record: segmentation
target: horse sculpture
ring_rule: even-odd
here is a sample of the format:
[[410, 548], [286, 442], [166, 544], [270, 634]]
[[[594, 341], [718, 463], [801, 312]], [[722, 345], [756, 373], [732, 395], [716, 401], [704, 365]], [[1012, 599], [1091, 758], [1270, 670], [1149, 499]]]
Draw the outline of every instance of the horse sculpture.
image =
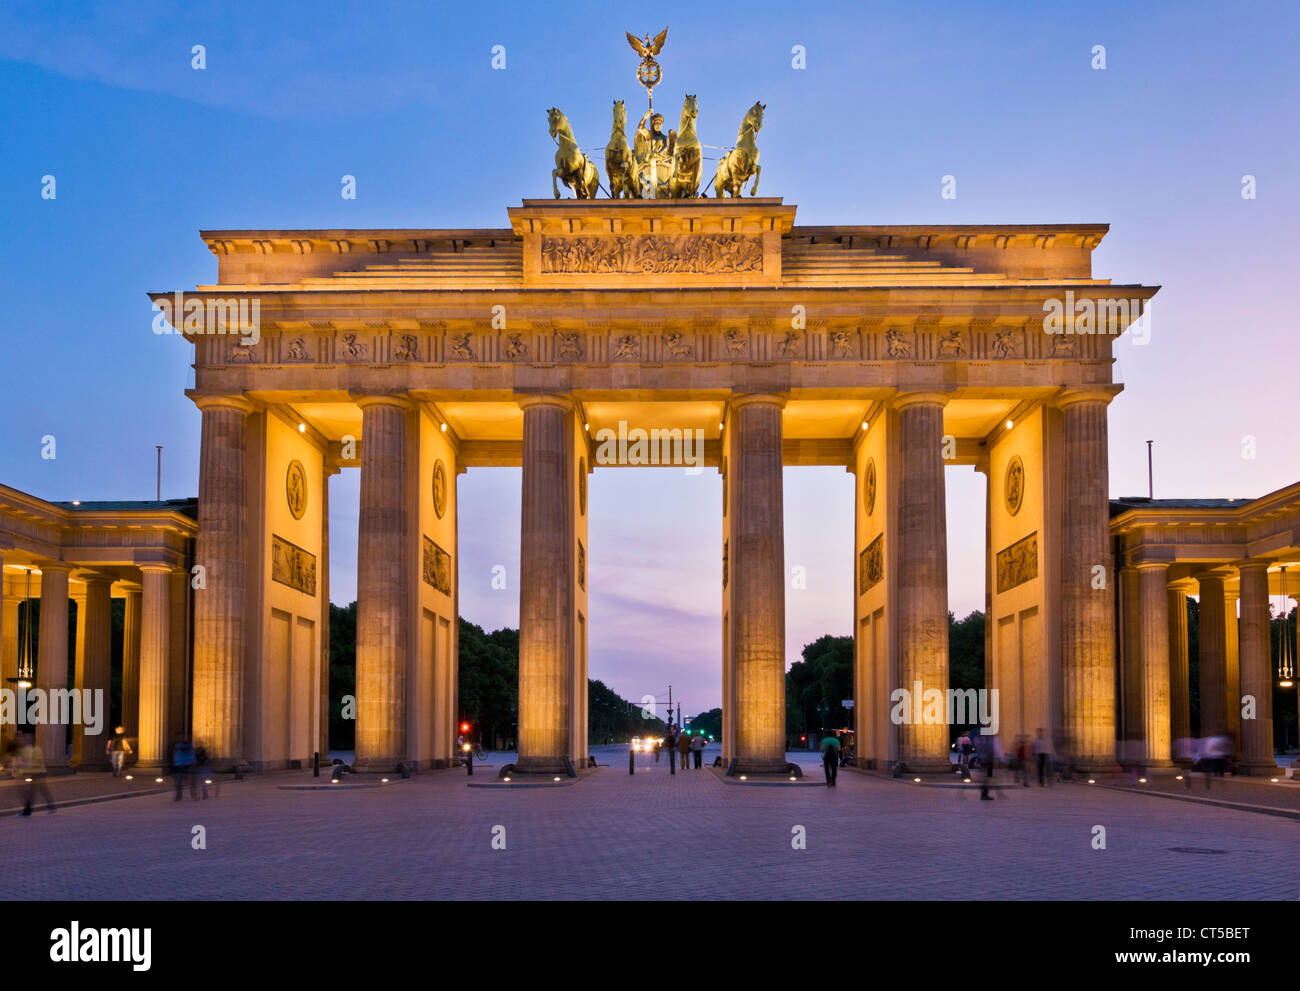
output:
[[626, 114], [623, 100], [616, 100], [613, 105], [613, 120], [610, 140], [605, 150], [605, 162], [611, 198], [635, 198], [639, 195], [635, 175], [635, 160], [626, 136]]
[[552, 173], [554, 198], [560, 198], [557, 180], [561, 180], [574, 191], [575, 196], [580, 199], [594, 199], [599, 186], [599, 179], [596, 167], [579, 148], [567, 118], [558, 108], [551, 107], [548, 112], [549, 134], [558, 144], [555, 160], [555, 168]]
[[669, 195], [674, 198], [693, 198], [697, 196], [701, 175], [702, 149], [695, 130], [695, 122], [698, 112], [696, 95], [686, 94], [680, 120], [680, 131], [677, 135], [674, 151], [672, 176], [669, 183]]
[[765, 105], [756, 102], [746, 114], [739, 130], [736, 146], [719, 159], [714, 184], [715, 197], [721, 198], [725, 190], [733, 197], [741, 197], [743, 186], [752, 176], [754, 180], [750, 196], [756, 196], [761, 169], [758, 165], [759, 154], [756, 144], [755, 136], [762, 126]]

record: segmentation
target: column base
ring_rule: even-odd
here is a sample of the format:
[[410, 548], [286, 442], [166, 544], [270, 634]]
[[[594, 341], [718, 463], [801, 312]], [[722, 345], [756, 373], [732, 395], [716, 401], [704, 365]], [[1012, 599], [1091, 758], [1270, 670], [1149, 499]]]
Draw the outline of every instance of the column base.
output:
[[786, 774], [788, 762], [783, 758], [779, 759], [773, 758], [750, 758], [738, 757], [734, 774]]
[[927, 775], [934, 774], [955, 775], [954, 766], [946, 757], [942, 759], [923, 757], [908, 759], [904, 758], [899, 760], [904, 774], [920, 774]]
[[[406, 758], [392, 756], [394, 757], [375, 757], [357, 758], [352, 765], [353, 772], [360, 774], [383, 774], [390, 775], [399, 773], [397, 765], [408, 762]], [[329, 765], [322, 764], [323, 769]]]
[[1068, 760], [1067, 764], [1078, 771], [1093, 774], [1120, 774], [1125, 771], [1113, 757], [1080, 757]]
[[1279, 776], [1282, 770], [1273, 760], [1259, 759], [1243, 760], [1237, 764], [1237, 774], [1244, 776], [1259, 777], [1268, 777]]
[[566, 756], [546, 756], [520, 757], [514, 762], [517, 772], [522, 773], [553, 774], [568, 774], [568, 768], [566, 762]]

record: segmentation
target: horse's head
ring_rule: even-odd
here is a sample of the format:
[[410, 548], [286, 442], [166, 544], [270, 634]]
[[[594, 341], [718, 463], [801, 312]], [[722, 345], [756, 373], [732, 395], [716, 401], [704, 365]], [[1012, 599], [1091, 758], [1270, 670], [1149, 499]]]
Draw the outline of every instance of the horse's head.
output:
[[682, 112], [682, 119], [683, 123], [689, 120], [693, 120], [698, 116], [697, 97], [693, 94], [685, 94]]
[[625, 127], [626, 119], [626, 112], [623, 100], [615, 100], [613, 103], [613, 114], [614, 126], [620, 130]]
[[766, 106], [760, 102], [756, 102], [747, 113], [745, 117], [745, 124], [751, 126], [755, 132], [759, 131], [763, 124], [763, 113]]
[[555, 138], [561, 125], [565, 120], [565, 115], [557, 108], [553, 107], [548, 109], [548, 120], [550, 137]]

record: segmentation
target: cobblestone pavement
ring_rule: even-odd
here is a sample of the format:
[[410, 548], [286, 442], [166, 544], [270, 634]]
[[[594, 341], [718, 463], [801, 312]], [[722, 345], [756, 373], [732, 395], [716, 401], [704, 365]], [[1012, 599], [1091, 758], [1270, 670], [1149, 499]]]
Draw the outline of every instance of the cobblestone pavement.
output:
[[[568, 785], [530, 789], [470, 788], [463, 771], [427, 772], [414, 779], [359, 790], [284, 790], [280, 784], [311, 784], [310, 773], [289, 772], [226, 783], [218, 799], [174, 802], [169, 793], [0, 819], [0, 890], [7, 899], [377, 899], [656, 898], [673, 885], [697, 898], [1028, 899], [1283, 899], [1300, 898], [1300, 867], [1293, 857], [1298, 825], [1291, 820], [1078, 785], [1002, 790], [995, 801], [981, 803], [977, 793], [841, 771], [836, 790], [813, 784], [759, 786], [727, 782], [711, 769], [669, 775], [666, 764], [643, 766], [630, 778], [623, 760]], [[206, 827], [206, 850], [190, 848], [194, 825]], [[1092, 849], [1096, 825], [1106, 828], [1106, 850]], [[795, 825], [806, 830], [806, 850], [792, 848]], [[496, 826], [504, 826], [506, 850], [491, 846]], [[1173, 852], [1170, 847], [1227, 851], [1218, 854]], [[473, 780], [492, 781], [486, 767]]]

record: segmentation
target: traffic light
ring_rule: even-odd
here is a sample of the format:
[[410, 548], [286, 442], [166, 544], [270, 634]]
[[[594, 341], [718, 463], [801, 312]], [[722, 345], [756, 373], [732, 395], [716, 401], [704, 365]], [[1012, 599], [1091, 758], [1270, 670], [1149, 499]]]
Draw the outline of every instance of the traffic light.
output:
[[460, 730], [462, 734], [470, 732], [470, 724], [467, 722], [462, 722], [460, 726]]

